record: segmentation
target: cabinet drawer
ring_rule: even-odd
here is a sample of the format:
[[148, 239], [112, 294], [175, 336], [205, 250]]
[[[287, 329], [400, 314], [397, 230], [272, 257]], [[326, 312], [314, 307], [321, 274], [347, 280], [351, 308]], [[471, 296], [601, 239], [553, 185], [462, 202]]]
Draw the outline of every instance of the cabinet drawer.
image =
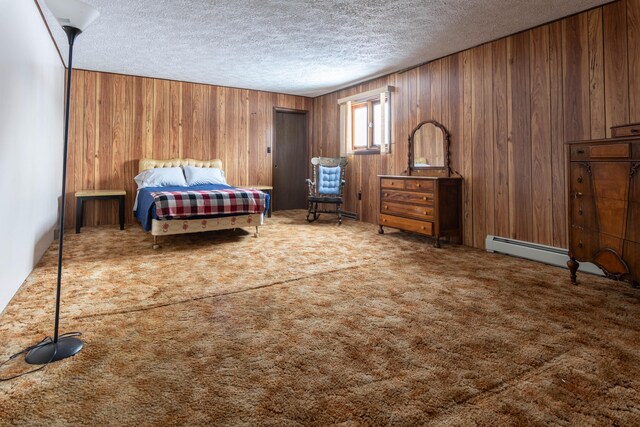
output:
[[569, 253], [579, 261], [591, 261], [599, 248], [599, 241], [597, 233], [591, 232], [576, 224], [571, 224], [570, 244]]
[[405, 181], [406, 180], [402, 179], [381, 178], [381, 183], [380, 181], [381, 188], [394, 189], [404, 189], [405, 187]]
[[424, 205], [433, 205], [433, 194], [427, 193], [419, 193], [402, 191], [386, 190], [381, 191], [381, 201], [401, 202], [413, 204]]
[[405, 189], [414, 191], [425, 192], [433, 192], [434, 188], [434, 180], [406, 180], [405, 185]]
[[387, 201], [383, 201], [381, 205], [381, 211], [382, 213], [402, 215], [403, 216], [408, 216], [423, 220], [433, 220], [433, 207], [427, 206], [414, 205], [406, 204], [395, 203]]
[[633, 136], [640, 136], [640, 124], [633, 124], [631, 125], [627, 125], [621, 126], [611, 127], [612, 135], [613, 138]]
[[589, 197], [570, 198], [571, 213], [570, 222], [592, 232], [598, 232], [597, 227], [595, 200]]
[[433, 236], [433, 223], [431, 222], [421, 221], [393, 216], [392, 215], [380, 214], [379, 225], [397, 228], [430, 236]]
[[591, 159], [599, 159], [604, 158], [609, 159], [613, 159], [617, 158], [622, 159], [626, 159], [630, 158], [631, 154], [631, 148], [629, 143], [623, 143], [619, 144], [597, 145], [591, 146], [589, 151]]
[[571, 193], [570, 197], [574, 198], [578, 193], [583, 195], [577, 197], [592, 197], [592, 179], [590, 169], [590, 165], [586, 162], [572, 162], [570, 165], [570, 181], [569, 185]]

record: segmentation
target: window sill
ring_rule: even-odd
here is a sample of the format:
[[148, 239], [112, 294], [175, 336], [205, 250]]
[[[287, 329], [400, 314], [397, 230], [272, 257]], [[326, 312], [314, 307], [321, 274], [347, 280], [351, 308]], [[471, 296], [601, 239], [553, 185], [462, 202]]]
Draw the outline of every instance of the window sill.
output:
[[355, 150], [353, 151], [353, 155], [367, 155], [380, 154], [380, 149], [358, 149], [360, 150]]

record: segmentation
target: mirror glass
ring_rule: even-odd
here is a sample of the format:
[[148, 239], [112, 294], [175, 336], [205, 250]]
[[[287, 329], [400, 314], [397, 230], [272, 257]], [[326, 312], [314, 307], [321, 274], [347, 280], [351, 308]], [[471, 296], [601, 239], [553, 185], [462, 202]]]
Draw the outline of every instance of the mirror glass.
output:
[[430, 167], [445, 167], [445, 154], [444, 149], [445, 145], [444, 134], [443, 130], [433, 123], [423, 123], [420, 127], [416, 129], [413, 135], [413, 168]]

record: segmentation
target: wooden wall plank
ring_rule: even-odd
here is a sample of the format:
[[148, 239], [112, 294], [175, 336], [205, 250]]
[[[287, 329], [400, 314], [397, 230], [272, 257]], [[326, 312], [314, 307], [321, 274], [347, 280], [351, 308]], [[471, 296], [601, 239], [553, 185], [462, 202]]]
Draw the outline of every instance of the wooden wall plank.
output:
[[473, 69], [472, 67], [471, 50], [462, 52], [463, 103], [462, 114], [462, 124], [463, 128], [461, 144], [462, 166], [462, 173], [463, 177], [467, 177], [464, 182], [463, 187], [463, 241], [465, 245], [474, 246], [473, 211], [473, 195], [475, 183], [473, 179], [473, 130], [472, 111], [473, 107], [472, 90]]
[[493, 89], [494, 97], [493, 101], [494, 117], [493, 164], [494, 194], [494, 223], [493, 234], [498, 236], [509, 237], [509, 173], [508, 140], [508, 126], [509, 120], [508, 115], [507, 96], [507, 45], [506, 38], [493, 43]]
[[472, 188], [472, 212], [473, 234], [472, 247], [483, 247], [486, 233], [485, 227], [486, 221], [485, 196], [486, 190], [484, 149], [485, 143], [484, 84], [484, 55], [483, 46], [471, 50], [470, 62], [471, 82], [471, 120], [472, 124], [471, 133], [471, 154], [472, 172], [471, 176]]
[[564, 145], [564, 114], [562, 97], [558, 95], [563, 93], [563, 47], [562, 42], [563, 38], [562, 23], [556, 22], [549, 25], [549, 44], [550, 94], [550, 105], [551, 147], [552, 153], [551, 161], [552, 181], [552, 205], [553, 227], [553, 246], [564, 248], [568, 247], [567, 210], [565, 178], [566, 152]]
[[606, 134], [605, 119], [605, 100], [604, 61], [603, 28], [602, 7], [587, 12], [588, 30], [589, 62], [589, 70], [590, 110], [591, 138], [605, 138]]
[[513, 166], [510, 170], [509, 183], [510, 193], [509, 197], [510, 209], [510, 237], [521, 240], [533, 241], [533, 215], [531, 189], [531, 119], [530, 96], [530, 32], [528, 31], [509, 37], [507, 45], [508, 56], [509, 118], [509, 163]]
[[605, 74], [605, 84], [606, 90], [605, 99], [607, 137], [611, 136], [610, 127], [629, 123], [629, 84], [627, 52], [626, 0], [620, 0], [613, 3], [608, 4], [603, 7], [603, 19]]
[[[83, 76], [84, 94], [83, 104], [73, 104], [76, 105], [82, 105], [83, 119], [83, 133], [80, 140], [69, 140], [70, 145], [83, 145], [83, 156], [77, 164], [81, 164], [83, 178], [81, 184], [74, 190], [95, 189], [95, 155], [97, 136], [96, 132], [97, 126], [97, 119], [96, 112], [97, 102], [96, 98], [97, 82], [97, 77], [95, 73], [86, 72], [82, 72]], [[84, 211], [84, 218], [85, 224], [96, 224], [95, 207], [87, 202]], [[73, 84], [78, 84], [81, 82], [77, 82]]]
[[484, 241], [487, 234], [493, 234], [495, 229], [495, 196], [494, 173], [494, 127], [495, 121], [494, 117], [495, 111], [494, 107], [495, 103], [494, 94], [495, 93], [493, 81], [494, 77], [493, 68], [493, 44], [485, 44], [482, 48], [482, 54], [484, 58], [483, 79], [483, 96], [482, 94], [484, 121], [483, 119], [484, 145], [483, 149], [484, 163], [484, 215], [484, 224], [478, 224], [480, 229], [484, 225], [483, 237], [478, 247], [484, 247]]
[[640, 79], [636, 78], [640, 75], [640, 0], [627, 0], [627, 40], [629, 68], [629, 100], [630, 109], [629, 114], [629, 119], [631, 123], [636, 123], [640, 122]]
[[552, 194], [552, 183], [551, 160], [552, 151], [550, 105], [551, 95], [550, 91], [549, 40], [549, 26], [543, 26], [531, 31], [531, 61], [530, 66], [531, 88], [531, 176], [533, 234], [532, 240], [548, 245], [553, 244]]
[[563, 86], [564, 136], [567, 141], [589, 139], [591, 130], [590, 121], [589, 92], [589, 71], [587, 15], [583, 13], [562, 20]]

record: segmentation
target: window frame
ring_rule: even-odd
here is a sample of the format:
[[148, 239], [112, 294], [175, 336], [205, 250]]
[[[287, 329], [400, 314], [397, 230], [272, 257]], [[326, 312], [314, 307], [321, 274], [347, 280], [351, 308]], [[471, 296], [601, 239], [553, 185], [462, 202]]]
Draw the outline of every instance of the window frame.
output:
[[[395, 101], [392, 94], [394, 86], [387, 85], [375, 89], [338, 99], [338, 103], [340, 110], [340, 156], [349, 156], [363, 154], [390, 154], [394, 143], [392, 113], [393, 109], [391, 103]], [[367, 147], [356, 147], [354, 143], [354, 112], [364, 104], [367, 105], [368, 130], [367, 135]], [[380, 110], [374, 118], [374, 109]], [[374, 144], [377, 139], [379, 145]]]
[[367, 142], [366, 146], [356, 146], [355, 139], [356, 141], [355, 135], [356, 127], [352, 121], [351, 126], [351, 147], [353, 154], [379, 154], [381, 151], [381, 144], [375, 144], [375, 139], [374, 135], [376, 130], [374, 116], [374, 105], [381, 105], [380, 96], [372, 97], [372, 98], [351, 103], [351, 117], [355, 118], [355, 110], [363, 107], [364, 105], [367, 109]]

